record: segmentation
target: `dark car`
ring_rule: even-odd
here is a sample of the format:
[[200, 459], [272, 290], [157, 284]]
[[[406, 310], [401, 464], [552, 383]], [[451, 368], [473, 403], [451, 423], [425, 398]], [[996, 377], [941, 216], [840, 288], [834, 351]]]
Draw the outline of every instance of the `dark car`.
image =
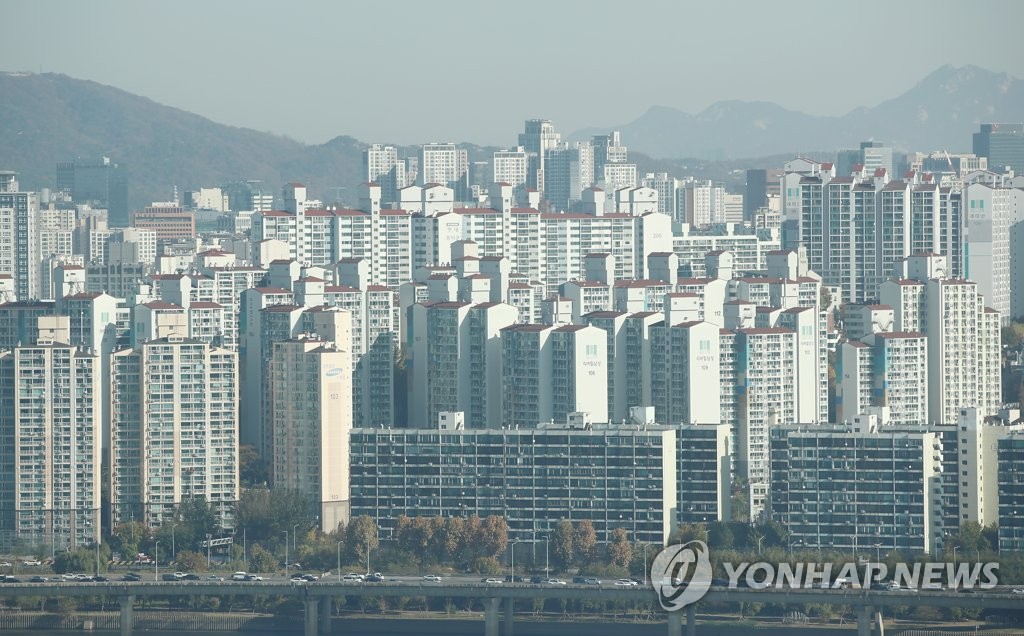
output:
[[510, 583], [512, 582], [519, 583], [525, 582], [522, 576], [517, 575], [513, 577], [512, 575], [506, 575], [503, 582]]
[[34, 576], [29, 579], [29, 582], [38, 583], [43, 583], [47, 582], [47, 578], [40, 576]]
[[544, 577], [538, 576], [532, 576], [530, 579], [530, 583], [533, 584], [539, 584], [543, 583], [546, 579]]
[[91, 583], [92, 582], [108, 582], [109, 578], [102, 576], [95, 576], [90, 578]]
[[373, 574], [365, 577], [364, 582], [383, 582], [384, 578], [378, 574]]
[[711, 587], [728, 587], [729, 582], [727, 579], [717, 578], [713, 578], [711, 581]]
[[888, 591], [888, 582], [873, 582], [870, 586], [870, 590], [881, 591]]
[[194, 573], [189, 573], [182, 577], [181, 576], [181, 580], [194, 581], [200, 581], [201, 577]]
[[137, 582], [142, 580], [142, 577], [136, 573], [130, 572], [121, 577], [121, 581], [130, 582]]

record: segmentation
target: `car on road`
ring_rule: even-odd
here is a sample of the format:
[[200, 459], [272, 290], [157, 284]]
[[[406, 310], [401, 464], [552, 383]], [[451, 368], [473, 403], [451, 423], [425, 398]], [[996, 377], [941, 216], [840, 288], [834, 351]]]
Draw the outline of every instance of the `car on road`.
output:
[[255, 574], [247, 574], [244, 579], [246, 581], [264, 581], [263, 577]]
[[530, 579], [530, 583], [533, 584], [540, 584], [544, 582], [545, 580], [543, 577], [539, 576], [532, 576]]
[[483, 578], [480, 582], [490, 585], [496, 584], [500, 584], [503, 582], [499, 579], [495, 578]]
[[886, 590], [889, 591], [897, 591], [901, 590], [901, 586], [898, 582], [892, 581], [886, 585]]
[[246, 572], [241, 571], [232, 573], [231, 580], [236, 581], [245, 581], [248, 575]]
[[224, 577], [216, 575], [209, 575], [207, 578], [208, 581], [217, 581], [222, 582], [226, 579]]
[[89, 577], [89, 581], [92, 582], [108, 582], [109, 580], [108, 578], [100, 575], [97, 576]]
[[16, 577], [12, 576], [5, 576], [2, 578], [0, 578], [0, 582], [9, 583], [19, 583], [22, 581]]
[[34, 566], [40, 566], [42, 565], [41, 561], [37, 560], [25, 560], [22, 565], [31, 567]]
[[615, 581], [615, 586], [621, 586], [628, 587], [637, 586], [638, 584], [637, 582], [630, 579], [619, 579]]
[[30, 577], [29, 582], [36, 583], [44, 583], [48, 581], [49, 580], [45, 577], [41, 576], [36, 576]]
[[602, 581], [600, 579], [592, 577], [584, 579], [583, 583], [587, 585], [593, 585], [598, 586], [602, 585]]
[[304, 581], [309, 582], [315, 582], [320, 580], [320, 577], [312, 574], [302, 574], [301, 577]]
[[295, 583], [305, 583], [306, 581], [302, 576], [298, 575], [294, 575], [290, 577], [289, 581]]
[[383, 582], [384, 580], [383, 576], [380, 573], [376, 573], [369, 576], [365, 577], [364, 581], [372, 583]]
[[922, 583], [919, 589], [922, 591], [943, 591], [943, 586], [939, 583]]
[[187, 573], [180, 577], [182, 580], [193, 581], [200, 581], [201, 577], [194, 573]]
[[173, 582], [181, 580], [182, 577], [177, 574], [173, 573], [166, 573], [161, 576], [161, 580], [168, 582]]
[[437, 575], [426, 575], [421, 578], [425, 581], [432, 582], [442, 582], [442, 577], [441, 577]]
[[1022, 595], [1024, 595], [1024, 589], [1018, 588], [1013, 588], [1012, 591], [1013, 594]]
[[552, 579], [548, 579], [545, 583], [549, 585], [567, 585], [566, 581], [560, 580], [561, 579], [550, 578]]
[[0, 567], [12, 567], [12, 565], [10, 562], [4, 561], [5, 562], [0, 562]]
[[365, 578], [361, 575], [349, 573], [342, 577], [342, 581], [349, 582], [362, 582]]
[[142, 577], [138, 574], [133, 572], [129, 572], [121, 577], [121, 581], [128, 582], [136, 582], [141, 581]]

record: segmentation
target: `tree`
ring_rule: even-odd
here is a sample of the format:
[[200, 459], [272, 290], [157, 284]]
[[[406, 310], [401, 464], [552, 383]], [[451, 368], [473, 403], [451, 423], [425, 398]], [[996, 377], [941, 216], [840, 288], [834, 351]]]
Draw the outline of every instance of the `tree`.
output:
[[[96, 569], [97, 559], [97, 555], [94, 549], [79, 548], [74, 550], [58, 552], [55, 557], [52, 568], [55, 573], [81, 573], [92, 572]], [[101, 559], [100, 563], [101, 571], [106, 571], [106, 562]]]
[[250, 487], [265, 484], [268, 480], [268, 476], [266, 466], [254, 445], [239, 445], [239, 478], [243, 486]]
[[728, 523], [715, 521], [708, 525], [708, 544], [716, 549], [724, 550], [733, 548], [734, 544], [734, 535]]
[[396, 523], [395, 536], [398, 548], [412, 556], [421, 565], [431, 544], [434, 531], [434, 525], [429, 517], [420, 517], [410, 518], [403, 515], [399, 517]]
[[567, 520], [562, 520], [556, 525], [555, 529], [550, 538], [550, 549], [551, 559], [558, 568], [563, 570], [569, 567], [572, 561], [574, 554], [574, 530], [571, 522]]
[[352, 520], [347, 530], [347, 546], [361, 563], [367, 562], [370, 551], [376, 549], [379, 545], [377, 525], [369, 515], [362, 515]]
[[670, 536], [670, 543], [687, 543], [694, 540], [707, 540], [707, 529], [703, 524], [695, 523], [683, 523], [677, 527], [675, 531]]
[[269, 489], [260, 487], [244, 490], [239, 501], [236, 516], [238, 529], [244, 528], [250, 541], [276, 542], [282, 539], [283, 533], [287, 530], [290, 534], [295, 524], [306, 528], [314, 526], [313, 514], [308, 498], [300, 492], [281, 488]]
[[114, 528], [112, 537], [123, 558], [127, 560], [133, 560], [139, 552], [139, 547], [145, 543], [148, 543], [151, 536], [150, 528], [144, 524], [138, 521], [130, 521], [117, 524]]
[[249, 546], [248, 563], [248, 569], [252, 572], [272, 572], [276, 570], [276, 560], [270, 552], [258, 543]]
[[611, 533], [610, 541], [607, 547], [609, 563], [614, 566], [627, 567], [632, 560], [632, 548], [626, 530], [622, 528], [614, 528]]
[[593, 562], [596, 556], [597, 546], [597, 536], [593, 524], [590, 520], [582, 520], [577, 523], [573, 539], [575, 556], [577, 562], [581, 564], [589, 563]]
[[[199, 549], [201, 542], [206, 540], [206, 535], [218, 536], [220, 531], [218, 516], [208, 503], [204, 496], [183, 497], [177, 509], [174, 520], [174, 537], [176, 545], [193, 549]], [[169, 537], [162, 538], [162, 543], [166, 543]]]
[[191, 550], [182, 550], [177, 552], [176, 561], [178, 569], [188, 572], [199, 572], [206, 571], [207, 567], [207, 556]]
[[479, 527], [479, 534], [475, 541], [479, 548], [479, 553], [482, 558], [495, 558], [506, 550], [508, 543], [508, 526], [506, 520], [502, 517], [492, 515], [485, 518]]

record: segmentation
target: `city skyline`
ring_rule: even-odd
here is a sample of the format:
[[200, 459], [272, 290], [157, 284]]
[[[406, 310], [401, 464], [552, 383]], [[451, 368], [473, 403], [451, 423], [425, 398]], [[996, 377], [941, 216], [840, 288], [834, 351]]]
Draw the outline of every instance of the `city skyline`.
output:
[[[838, 13], [829, 6], [805, 6], [779, 21], [774, 5], [744, 4], [725, 21], [720, 6], [646, 5], [636, 39], [644, 47], [621, 46], [637, 29], [618, 35], [611, 4], [529, 4], [514, 12], [472, 3], [452, 3], [461, 10], [444, 12], [444, 23], [426, 6], [412, 4], [383, 16], [375, 6], [311, 2], [293, 6], [271, 1], [247, 4], [244, 13], [227, 4], [178, 3], [143, 7], [124, 2], [61, 4], [58, 12], [68, 24], [92, 22], [100, 35], [84, 47], [72, 38], [53, 38], [46, 47], [35, 46], [35, 29], [16, 29], [0, 46], [7, 71], [56, 72], [112, 85], [228, 124], [282, 134], [308, 143], [321, 143], [339, 135], [404, 144], [436, 139], [502, 145], [514, 135], [513, 122], [529, 117], [550, 116], [564, 131], [617, 126], [635, 119], [654, 106], [665, 106], [696, 114], [718, 100], [773, 101], [786, 109], [830, 117], [876, 105], [912, 87], [913, 82], [943, 65], [976, 65], [1024, 78], [1024, 65], [1012, 29], [1024, 9], [1014, 2], [988, 2], [988, 14], [1006, 17], [989, 22], [985, 39], [959, 37], [960, 28], [976, 13], [971, 6], [955, 3], [904, 3], [886, 8], [883, 16], [870, 11]], [[897, 65], [901, 73], [877, 73], [871, 83], [846, 90], [819, 91], [815, 82], [779, 83], [777, 73], [762, 64], [766, 50], [778, 50], [778, 41], [794, 43], [795, 67], [808, 76], [827, 77], [843, 57], [863, 50], [863, 34], [886, 23], [901, 23], [903, 37], [892, 39], [878, 64]], [[14, 2], [7, 11], [30, 24], [44, 24], [54, 16], [54, 2]], [[658, 82], [658, 90], [619, 91], [612, 88], [631, 76], [681, 79]], [[495, 100], [487, 96], [502, 81], [527, 86]], [[421, 56], [409, 53], [430, 46], [437, 63], [416, 65]], [[376, 64], [347, 64], [347, 58], [358, 59], [372, 50]], [[550, 47], [515, 46], [520, 33], [526, 42], [541, 39]], [[500, 49], [491, 52], [498, 23], [505, 34]], [[943, 59], [920, 53], [940, 41]], [[174, 55], [152, 45], [153, 41], [170, 41]], [[444, 97], [438, 101], [404, 97], [436, 93]], [[479, 101], [488, 102], [488, 118], [479, 117]], [[264, 91], [261, 82], [295, 89]], [[922, 11], [948, 19], [919, 19]], [[785, 67], [788, 57], [780, 50], [778, 66]], [[548, 71], [572, 67], [574, 75]], [[563, 90], [575, 84], [585, 90]]]

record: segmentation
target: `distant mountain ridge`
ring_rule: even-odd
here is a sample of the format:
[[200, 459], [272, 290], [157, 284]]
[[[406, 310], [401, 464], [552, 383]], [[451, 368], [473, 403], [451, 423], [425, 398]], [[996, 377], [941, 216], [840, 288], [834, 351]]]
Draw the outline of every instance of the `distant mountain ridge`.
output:
[[[108, 156], [129, 170], [129, 204], [134, 210], [151, 201], [170, 199], [173, 185], [183, 190], [243, 179], [265, 181], [266, 191], [278, 194], [280, 184], [297, 179], [309, 185], [310, 195], [331, 202], [337, 197], [349, 205], [356, 202], [356, 186], [363, 180], [361, 152], [369, 144], [345, 135], [318, 145], [307, 145], [279, 135], [225, 125], [103, 84], [56, 74], [0, 73], [0, 169], [18, 170], [23, 187], [37, 190], [54, 185], [56, 163], [77, 157], [94, 158]], [[840, 118], [807, 115], [765, 102], [722, 101], [695, 115], [656, 105], [635, 121], [622, 126], [579, 131], [572, 136], [579, 139], [618, 128], [642, 171], [681, 168], [698, 177], [714, 178], [742, 168], [769, 165], [765, 160], [738, 159], [855, 147], [860, 140], [872, 138], [887, 141], [900, 148], [970, 150], [971, 134], [981, 122], [1024, 120], [1024, 81], [975, 67], [954, 68], [944, 66], [906, 93], [872, 108], [859, 108]], [[493, 149], [466, 144], [471, 159], [486, 158]]]
[[871, 108], [860, 107], [841, 117], [821, 117], [785, 109], [773, 103], [753, 101], [719, 101], [695, 115], [667, 106], [654, 106], [633, 122], [606, 128], [589, 128], [571, 133], [570, 139], [581, 140], [612, 130], [621, 130], [623, 142], [633, 149], [655, 157], [700, 157], [708, 159], [732, 159], [740, 157], [757, 157], [788, 152], [815, 151], [854, 147], [862, 140], [875, 139], [889, 143], [898, 149], [971, 151], [971, 133], [976, 132], [980, 123], [1024, 121], [1024, 82], [1003, 73], [997, 73], [973, 66], [960, 67], [942, 66], [905, 93]]

